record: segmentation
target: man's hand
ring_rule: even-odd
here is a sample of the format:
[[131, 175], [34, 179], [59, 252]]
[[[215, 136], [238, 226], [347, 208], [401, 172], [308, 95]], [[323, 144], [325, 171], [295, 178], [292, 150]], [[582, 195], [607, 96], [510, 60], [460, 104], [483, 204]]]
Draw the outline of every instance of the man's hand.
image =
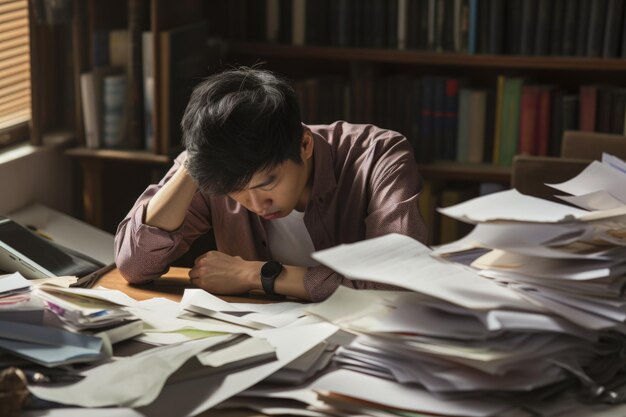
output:
[[211, 293], [225, 295], [229, 295], [246, 293], [253, 289], [261, 288], [259, 275], [263, 262], [248, 261], [244, 260], [240, 257], [234, 257], [218, 251], [209, 251], [195, 260], [194, 267], [190, 270], [189, 275], [191, 282], [197, 286]]

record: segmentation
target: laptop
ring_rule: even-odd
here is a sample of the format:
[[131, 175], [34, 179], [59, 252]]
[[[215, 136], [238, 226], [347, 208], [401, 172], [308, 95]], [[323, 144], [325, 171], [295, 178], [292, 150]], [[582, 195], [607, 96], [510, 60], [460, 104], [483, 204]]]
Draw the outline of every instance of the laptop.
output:
[[35, 233], [22, 225], [6, 217], [0, 216], [0, 270], [8, 272], [19, 272], [27, 279], [38, 279], [59, 276], [75, 276], [79, 278], [79, 286], [83, 286], [86, 282], [96, 280], [94, 274], [100, 275], [110, 269], [114, 265], [106, 265], [86, 255], [60, 245]]

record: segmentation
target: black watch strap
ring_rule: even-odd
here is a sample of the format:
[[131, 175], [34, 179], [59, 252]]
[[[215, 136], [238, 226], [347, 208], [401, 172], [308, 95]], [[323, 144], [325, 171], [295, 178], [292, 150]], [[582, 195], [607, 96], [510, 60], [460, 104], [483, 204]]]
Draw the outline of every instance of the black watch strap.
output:
[[262, 267], [260, 272], [260, 276], [261, 282], [264, 292], [268, 295], [273, 296], [277, 295], [274, 290], [275, 281], [282, 271], [284, 266], [279, 262], [274, 260], [272, 260], [265, 263]]

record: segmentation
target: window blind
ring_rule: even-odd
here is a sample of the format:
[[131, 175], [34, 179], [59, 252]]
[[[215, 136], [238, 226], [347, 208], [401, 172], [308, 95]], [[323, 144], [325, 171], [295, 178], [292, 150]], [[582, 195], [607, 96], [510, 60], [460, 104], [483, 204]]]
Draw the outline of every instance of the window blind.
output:
[[29, 38], [28, 0], [0, 0], [0, 131], [29, 121], [31, 117], [31, 94]]

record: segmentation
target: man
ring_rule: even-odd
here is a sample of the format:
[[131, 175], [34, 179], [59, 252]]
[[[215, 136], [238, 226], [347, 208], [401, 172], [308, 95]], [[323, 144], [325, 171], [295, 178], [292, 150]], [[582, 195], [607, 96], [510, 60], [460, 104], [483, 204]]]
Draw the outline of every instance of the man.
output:
[[182, 128], [186, 150], [159, 184], [148, 187], [119, 226], [115, 243], [117, 264], [123, 276], [131, 283], [147, 282], [164, 274], [171, 263], [186, 252], [194, 240], [213, 229], [218, 249], [199, 256], [189, 274], [192, 283], [214, 294], [238, 294], [261, 289], [270, 294], [286, 295], [314, 301], [324, 300], [340, 285], [361, 288], [388, 288], [383, 285], [347, 279], [314, 261], [309, 255], [314, 251], [395, 232], [423, 240], [427, 232], [417, 206], [421, 182], [410, 145], [402, 135], [370, 125], [354, 125], [341, 121], [330, 125], [306, 126], [301, 123], [297, 97], [288, 83], [267, 71], [247, 67], [212, 75], [195, 88], [183, 117]]

